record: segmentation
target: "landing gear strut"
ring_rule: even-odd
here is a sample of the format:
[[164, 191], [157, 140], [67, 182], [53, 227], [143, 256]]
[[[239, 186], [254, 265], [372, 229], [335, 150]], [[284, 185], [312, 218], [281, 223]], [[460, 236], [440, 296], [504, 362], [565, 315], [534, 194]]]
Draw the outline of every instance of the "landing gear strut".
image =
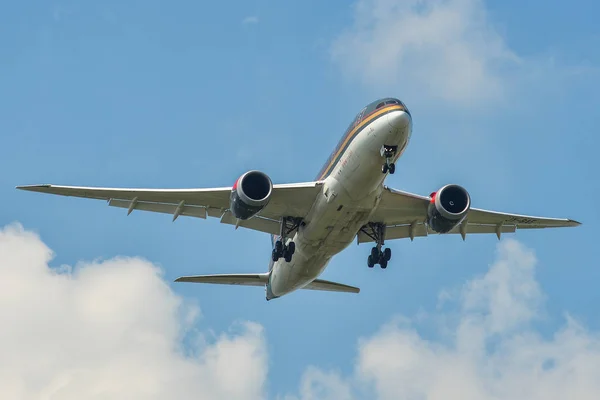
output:
[[275, 243], [274, 249], [272, 251], [272, 261], [278, 261], [282, 256], [287, 263], [291, 262], [293, 254], [295, 253], [295, 243], [292, 241], [286, 244], [287, 238], [288, 235], [295, 230], [300, 226], [301, 220], [297, 218], [287, 217], [283, 217], [280, 223], [280, 236]]
[[393, 159], [397, 151], [397, 146], [393, 146], [383, 145], [380, 152], [383, 157], [385, 157], [385, 164], [383, 164], [381, 169], [384, 174], [388, 172], [393, 175], [395, 171], [395, 164], [393, 163]]
[[378, 223], [369, 223], [360, 230], [370, 237], [376, 242], [376, 246], [371, 249], [371, 253], [368, 257], [367, 264], [369, 268], [373, 268], [375, 264], [379, 264], [382, 269], [387, 268], [388, 261], [391, 259], [391, 249], [389, 248], [381, 249], [384, 244], [385, 236], [385, 225]]

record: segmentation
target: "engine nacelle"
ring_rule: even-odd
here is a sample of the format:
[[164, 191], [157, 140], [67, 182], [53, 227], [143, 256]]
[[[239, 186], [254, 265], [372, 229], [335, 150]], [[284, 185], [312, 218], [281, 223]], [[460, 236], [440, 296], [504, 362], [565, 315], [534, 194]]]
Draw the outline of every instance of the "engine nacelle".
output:
[[230, 211], [235, 217], [241, 220], [245, 220], [255, 215], [267, 205], [270, 199], [272, 192], [272, 181], [265, 173], [255, 170], [244, 173], [236, 182], [233, 186], [230, 197]]
[[470, 196], [468, 192], [460, 185], [450, 184], [443, 187], [436, 192], [431, 194], [431, 201], [428, 208], [428, 224], [436, 233], [446, 233], [450, 231], [464, 220], [468, 213], [471, 205]]

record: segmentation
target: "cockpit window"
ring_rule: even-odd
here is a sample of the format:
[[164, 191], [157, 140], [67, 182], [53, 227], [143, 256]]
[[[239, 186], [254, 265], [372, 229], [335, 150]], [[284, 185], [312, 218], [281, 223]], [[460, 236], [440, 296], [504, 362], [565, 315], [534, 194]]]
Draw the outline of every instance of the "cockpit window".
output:
[[402, 102], [396, 99], [390, 99], [381, 102], [378, 104], [377, 105], [375, 109], [378, 109], [386, 105], [391, 105], [395, 104], [403, 106]]

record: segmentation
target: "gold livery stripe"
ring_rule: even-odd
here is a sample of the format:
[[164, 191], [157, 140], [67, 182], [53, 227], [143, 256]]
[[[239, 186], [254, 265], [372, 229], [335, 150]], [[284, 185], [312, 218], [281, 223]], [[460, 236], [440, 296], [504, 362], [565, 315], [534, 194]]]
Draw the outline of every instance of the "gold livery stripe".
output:
[[356, 132], [358, 131], [382, 114], [389, 111], [398, 110], [404, 111], [404, 107], [394, 104], [379, 109], [375, 111], [362, 120], [362, 122], [355, 127], [347, 134], [345, 139], [339, 149], [334, 156], [324, 172], [321, 176], [321, 178], [329, 173], [332, 167], [335, 163], [339, 156], [344, 150], [347, 145], [353, 138]]

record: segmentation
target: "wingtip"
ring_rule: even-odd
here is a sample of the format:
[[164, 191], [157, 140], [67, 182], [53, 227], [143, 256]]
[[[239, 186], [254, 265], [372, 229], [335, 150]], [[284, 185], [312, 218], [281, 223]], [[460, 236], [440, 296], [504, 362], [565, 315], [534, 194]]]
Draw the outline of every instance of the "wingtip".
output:
[[16, 186], [15, 188], [19, 190], [23, 190], [36, 191], [34, 190], [39, 189], [48, 188], [52, 186], [49, 184], [36, 184], [34, 185], [24, 185]]
[[578, 226], [582, 225], [582, 223], [578, 221], [570, 219], [569, 218], [569, 222], [573, 225], [571, 226]]

